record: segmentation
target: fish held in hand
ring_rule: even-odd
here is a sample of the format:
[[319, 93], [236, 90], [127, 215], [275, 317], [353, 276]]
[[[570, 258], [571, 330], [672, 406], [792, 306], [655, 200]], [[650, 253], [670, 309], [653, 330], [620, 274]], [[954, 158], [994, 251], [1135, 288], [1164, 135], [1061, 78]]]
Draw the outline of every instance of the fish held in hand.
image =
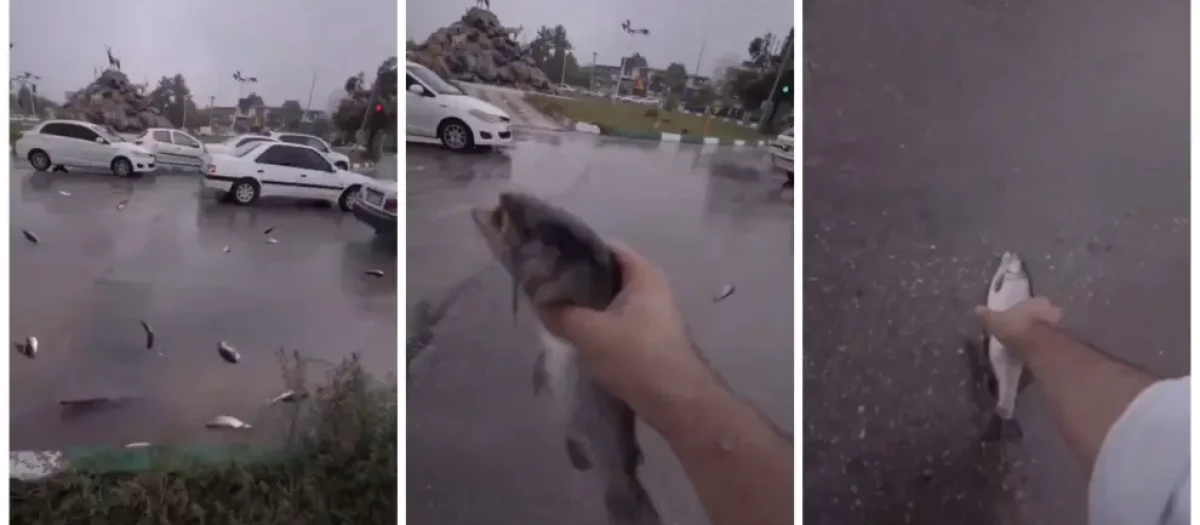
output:
[[[1029, 379], [1028, 375], [1022, 376], [1023, 364], [1015, 353], [1008, 349], [998, 340], [989, 334], [984, 334], [992, 378], [989, 378], [989, 386], [996, 398], [995, 413], [987, 431], [991, 439], [1013, 439], [1021, 437], [1021, 429], [1014, 419], [1016, 396], [1023, 387], [1022, 379]], [[1015, 253], [1005, 252], [989, 286], [986, 303], [988, 309], [999, 311], [1006, 310], [1032, 297], [1032, 288], [1030, 279], [1023, 261]]]
[[[471, 211], [472, 218], [491, 250], [513, 279], [513, 307], [515, 316], [518, 289], [535, 307], [572, 306], [601, 310], [608, 307], [622, 287], [622, 278], [616, 253], [583, 221], [562, 209], [529, 195], [517, 193], [501, 193], [497, 207]], [[602, 479], [605, 489], [605, 506], [612, 523], [659, 524], [662, 520], [636, 474], [642, 455], [637, 440], [634, 414], [627, 405], [604, 390], [583, 368], [575, 349], [539, 325], [538, 334], [543, 346], [537, 358], [533, 378], [534, 394], [553, 393], [565, 431], [565, 447], [570, 464], [577, 470], [591, 472]]]

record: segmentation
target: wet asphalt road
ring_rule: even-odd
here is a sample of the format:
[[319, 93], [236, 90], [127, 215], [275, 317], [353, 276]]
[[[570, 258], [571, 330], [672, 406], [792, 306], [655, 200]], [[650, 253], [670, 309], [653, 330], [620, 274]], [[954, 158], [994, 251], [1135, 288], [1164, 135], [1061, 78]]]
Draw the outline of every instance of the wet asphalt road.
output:
[[805, 11], [804, 308], [804, 514], [809, 524], [898, 524], [1085, 523], [1085, 480], [1055, 432], [1036, 382], [1018, 401], [1017, 417], [1026, 433], [1020, 444], [981, 446], [978, 439], [988, 400], [977, 398], [960, 344], [979, 329], [969, 312], [981, 299], [1000, 252], [1016, 249], [1028, 259], [1036, 290], [1064, 306], [1068, 325], [1091, 341], [1160, 375], [1188, 374], [1188, 3], [1179, 1], [1121, 2], [990, 2], [926, 0], [894, 7], [855, 0], [808, 3]]
[[[24, 162], [14, 162], [10, 173], [12, 234], [11, 246], [12, 330], [15, 338], [34, 333], [41, 341], [41, 354], [33, 361], [11, 352], [12, 448], [20, 450], [86, 446], [116, 446], [133, 441], [197, 444], [266, 439], [266, 428], [244, 433], [205, 431], [204, 421], [220, 413], [262, 423], [279, 421], [278, 415], [257, 410], [282, 389], [282, 371], [274, 353], [282, 346], [316, 360], [335, 362], [358, 350], [369, 370], [380, 377], [395, 372], [396, 307], [395, 247], [373, 240], [373, 232], [348, 214], [316, 205], [276, 202], [245, 209], [198, 197], [196, 176], [168, 172], [130, 180], [99, 174], [33, 173]], [[107, 412], [64, 417], [57, 404], [62, 399], [131, 395], [132, 402]], [[244, 361], [232, 366], [219, 359], [214, 347], [223, 338], [239, 348]], [[162, 356], [146, 351], [139, 319], [147, 320], [156, 331]], [[309, 367], [309, 378], [318, 381], [329, 367], [315, 360]], [[379, 280], [361, 274], [370, 267], [390, 270]], [[34, 246], [20, 234], [22, 227], [36, 233], [42, 241]], [[280, 243], [268, 246], [262, 231], [269, 226]], [[118, 212], [117, 202], [128, 199], [128, 206]]]
[[[531, 372], [537, 346], [529, 313], [523, 311], [515, 328], [508, 305], [510, 288], [505, 272], [495, 265], [465, 211], [471, 206], [494, 204], [498, 191], [517, 187], [548, 198], [581, 216], [603, 234], [624, 240], [665, 269], [697, 342], [737, 392], [758, 405], [785, 429], [793, 429], [792, 276], [793, 216], [790, 198], [778, 192], [782, 176], [767, 169], [765, 151], [605, 140], [582, 134], [536, 134], [522, 137], [510, 152], [461, 156], [419, 146], [408, 147], [408, 309], [421, 299], [437, 302], [456, 290], [445, 319], [433, 329], [433, 345], [413, 361], [408, 386], [408, 517], [411, 522], [455, 524], [604, 523], [601, 491], [593, 479], [570, 469], [562, 442], [549, 420], [550, 404], [532, 395]], [[707, 521], [678, 464], [657, 435], [643, 428], [640, 433], [647, 457], [641, 475], [668, 523], [701, 524]], [[711, 298], [726, 283], [735, 284], [738, 292], [718, 304]]]

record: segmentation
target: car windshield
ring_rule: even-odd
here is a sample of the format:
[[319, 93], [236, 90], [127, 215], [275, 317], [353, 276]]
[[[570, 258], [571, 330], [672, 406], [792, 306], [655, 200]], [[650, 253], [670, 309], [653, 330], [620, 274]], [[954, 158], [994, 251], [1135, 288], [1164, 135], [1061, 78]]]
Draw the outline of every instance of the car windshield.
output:
[[422, 66], [413, 64], [407, 65], [407, 71], [436, 93], [444, 95], [464, 95], [464, 93], [456, 87], [448, 83], [431, 70]]
[[126, 141], [118, 135], [100, 126], [92, 125], [88, 127], [98, 134], [98, 135], [111, 143], [124, 142]]
[[304, 135], [279, 135], [276, 139], [282, 142], [303, 145], [312, 147], [320, 151], [325, 152], [329, 151], [328, 145], [321, 140], [315, 137]]
[[233, 150], [232, 155], [239, 158], [244, 157], [249, 153], [254, 150], [265, 141], [253, 141], [236, 148]]

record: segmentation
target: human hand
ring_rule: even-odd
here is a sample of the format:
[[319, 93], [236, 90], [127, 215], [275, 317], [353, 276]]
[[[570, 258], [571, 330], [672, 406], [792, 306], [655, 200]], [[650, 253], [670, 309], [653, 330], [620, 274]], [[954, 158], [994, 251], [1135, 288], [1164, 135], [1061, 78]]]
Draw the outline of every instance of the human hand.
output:
[[1001, 311], [993, 310], [980, 306], [976, 308], [976, 313], [980, 318], [987, 332], [1006, 345], [1012, 346], [1028, 334], [1039, 323], [1051, 325], [1057, 325], [1062, 317], [1062, 310], [1043, 297], [1034, 297], [1023, 301], [1006, 310]]
[[672, 380], [687, 378], [687, 371], [704, 366], [699, 355], [693, 348], [683, 320], [662, 272], [646, 259], [624, 245], [616, 244], [610, 246], [616, 253], [622, 274], [623, 288], [605, 311], [570, 306], [547, 308], [539, 312], [546, 326], [553, 334], [566, 340], [574, 346], [595, 378], [613, 394], [633, 405], [637, 397], [658, 389], [673, 389]]

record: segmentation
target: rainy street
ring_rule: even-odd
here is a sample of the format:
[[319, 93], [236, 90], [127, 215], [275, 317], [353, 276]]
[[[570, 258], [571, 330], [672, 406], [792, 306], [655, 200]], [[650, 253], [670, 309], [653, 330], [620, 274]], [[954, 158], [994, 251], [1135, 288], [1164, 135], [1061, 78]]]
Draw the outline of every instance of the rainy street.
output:
[[1086, 479], [1056, 431], [1037, 380], [1017, 399], [1016, 416], [1025, 438], [1012, 444], [980, 443], [981, 431], [992, 402], [973, 383], [963, 342], [980, 334], [971, 309], [982, 301], [1000, 255], [1010, 249], [1025, 257], [1036, 294], [1046, 295], [1065, 309], [1064, 324], [1092, 343], [1163, 376], [1189, 374], [1188, 30], [1186, 2], [960, 2], [925, 0], [882, 11], [876, 2], [855, 1], [805, 3], [804, 241], [804, 522], [837, 525], [1086, 523]]
[[[505, 272], [495, 265], [466, 212], [472, 206], [493, 205], [499, 191], [516, 188], [542, 196], [582, 217], [602, 234], [626, 242], [664, 268], [698, 345], [739, 394], [757, 405], [787, 431], [793, 428], [792, 276], [793, 232], [791, 192], [781, 193], [782, 174], [768, 169], [766, 150], [625, 141], [572, 133], [520, 133], [511, 151], [459, 156], [438, 149], [409, 145], [407, 163], [408, 193], [408, 311], [420, 300], [449, 305], [446, 316], [433, 328], [433, 344], [412, 362], [408, 386], [408, 518], [417, 523], [604, 523], [602, 491], [593, 478], [572, 470], [550, 416], [549, 400], [532, 396], [531, 373], [537, 345], [529, 312], [519, 311], [516, 327], [509, 306], [510, 285]], [[680, 467], [657, 435], [643, 427], [639, 432], [647, 459], [640, 473], [667, 523], [705, 524], [704, 514]], [[719, 303], [711, 299], [727, 283], [737, 291]]]
[[[199, 197], [197, 175], [165, 172], [129, 179], [90, 173], [34, 173], [24, 161], [11, 164], [11, 329], [15, 338], [36, 335], [40, 340], [39, 356], [32, 361], [12, 352], [11, 423], [13, 450], [36, 450], [146, 442], [196, 445], [260, 439], [260, 430], [221, 433], [203, 429], [204, 422], [221, 413], [257, 422], [265, 401], [282, 391], [282, 369], [275, 355], [279, 347], [300, 351], [310, 364], [308, 377], [318, 381], [332, 363], [358, 351], [370, 373], [382, 377], [395, 372], [396, 322], [395, 246], [374, 240], [372, 231], [349, 215], [320, 205], [262, 201], [257, 207], [238, 207]], [[59, 401], [97, 397], [124, 398], [128, 402], [105, 412], [65, 415], [58, 407]], [[243, 360], [234, 366], [221, 360], [215, 346], [224, 339], [239, 349]], [[156, 331], [155, 351], [147, 351], [140, 320], [145, 320]], [[371, 267], [389, 270], [382, 279], [363, 275]], [[41, 242], [33, 245], [21, 235], [21, 228], [36, 233]], [[278, 244], [267, 244], [263, 230], [273, 227]]]

